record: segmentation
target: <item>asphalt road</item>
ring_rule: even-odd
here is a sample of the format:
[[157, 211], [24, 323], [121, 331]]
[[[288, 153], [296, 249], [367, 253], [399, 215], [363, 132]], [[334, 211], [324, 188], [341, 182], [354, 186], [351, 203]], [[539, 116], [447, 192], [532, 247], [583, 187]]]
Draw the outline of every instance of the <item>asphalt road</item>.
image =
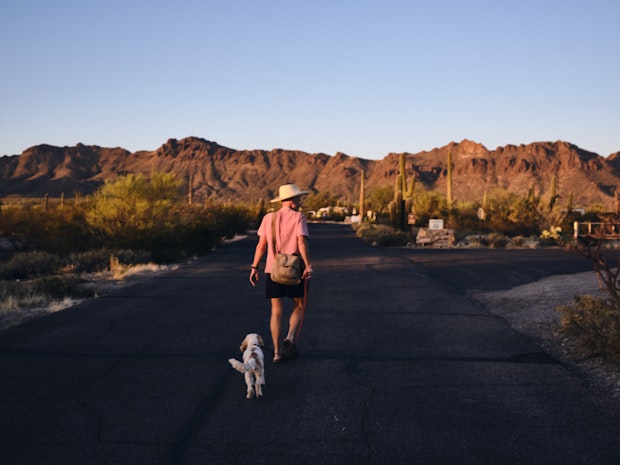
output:
[[263, 400], [246, 400], [243, 376], [231, 368], [226, 359], [240, 356], [238, 347], [246, 332], [259, 332], [269, 341], [268, 306], [261, 283], [254, 289], [247, 282], [255, 237], [225, 245], [200, 261], [83, 304], [0, 333], [0, 464], [39, 464], [145, 464], [272, 464], [392, 464], [504, 464], [620, 464], [620, 410], [528, 339], [466, 296], [467, 289], [505, 289], [552, 274], [588, 271], [592, 266], [580, 256], [561, 250], [431, 250], [374, 248], [361, 243], [346, 225], [311, 225], [313, 265], [309, 306], [299, 345], [300, 359], [280, 365], [267, 364]]

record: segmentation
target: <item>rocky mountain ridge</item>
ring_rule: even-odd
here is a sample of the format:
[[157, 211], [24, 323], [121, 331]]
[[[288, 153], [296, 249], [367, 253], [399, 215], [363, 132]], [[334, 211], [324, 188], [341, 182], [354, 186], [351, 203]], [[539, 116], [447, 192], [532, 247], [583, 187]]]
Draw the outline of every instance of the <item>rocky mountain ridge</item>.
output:
[[[201, 138], [189, 137], [180, 140], [170, 139], [157, 150], [130, 152], [122, 148], [105, 148], [80, 144], [74, 147], [34, 146], [15, 156], [0, 157], [0, 197], [15, 196], [71, 196], [75, 193], [88, 194], [93, 192], [104, 182], [126, 173], [172, 172], [183, 179], [192, 180], [194, 200], [199, 201], [208, 197], [226, 200], [254, 201], [273, 198], [279, 184], [291, 182], [313, 192], [328, 192], [346, 201], [356, 202], [359, 196], [361, 170], [366, 172], [366, 194], [370, 193], [375, 186], [386, 185], [393, 186], [399, 171], [399, 154], [391, 153], [381, 160], [369, 160], [338, 153], [332, 156], [322, 153], [312, 154], [300, 151], [278, 149], [270, 150], [235, 150]], [[434, 190], [445, 194], [447, 153], [452, 152], [453, 174], [453, 195], [458, 200], [481, 200], [484, 193], [500, 188], [524, 196], [533, 183], [539, 196], [548, 193], [553, 175], [559, 180], [558, 193], [565, 198], [572, 192], [574, 207], [587, 207], [598, 203], [612, 209], [616, 190], [620, 184], [620, 151], [605, 158], [566, 142], [537, 142], [525, 145], [508, 145], [491, 151], [479, 143], [465, 140], [428, 151], [405, 154], [408, 177], [416, 175], [418, 189]]]

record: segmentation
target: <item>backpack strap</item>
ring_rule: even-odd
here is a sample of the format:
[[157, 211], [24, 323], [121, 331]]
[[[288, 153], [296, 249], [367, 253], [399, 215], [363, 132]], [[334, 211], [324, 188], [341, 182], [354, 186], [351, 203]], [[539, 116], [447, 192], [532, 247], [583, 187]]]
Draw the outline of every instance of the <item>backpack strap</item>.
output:
[[277, 249], [276, 232], [276, 228], [277, 212], [272, 212], [272, 222], [271, 226], [272, 238], [271, 236], [272, 242], [272, 251], [274, 256], [278, 255], [277, 254]]

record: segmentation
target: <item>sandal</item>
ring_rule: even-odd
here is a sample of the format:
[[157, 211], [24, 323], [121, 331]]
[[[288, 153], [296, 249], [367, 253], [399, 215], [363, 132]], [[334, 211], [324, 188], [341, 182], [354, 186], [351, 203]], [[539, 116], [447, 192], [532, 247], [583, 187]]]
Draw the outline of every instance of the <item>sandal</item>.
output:
[[279, 363], [283, 361], [283, 359], [282, 355], [278, 353], [274, 353], [273, 362], [275, 364]]

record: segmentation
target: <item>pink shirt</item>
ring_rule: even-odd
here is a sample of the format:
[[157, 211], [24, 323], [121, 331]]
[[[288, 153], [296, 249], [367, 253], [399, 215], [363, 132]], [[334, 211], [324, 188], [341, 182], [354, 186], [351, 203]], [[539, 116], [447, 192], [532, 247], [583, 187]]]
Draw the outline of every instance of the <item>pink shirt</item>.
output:
[[267, 239], [268, 246], [265, 273], [270, 273], [275, 254], [272, 248], [272, 215], [277, 214], [276, 223], [276, 239], [278, 252], [293, 254], [299, 254], [297, 239], [300, 236], [309, 236], [306, 218], [304, 214], [293, 210], [287, 207], [283, 207], [277, 212], [269, 213], [264, 216], [257, 233]]

